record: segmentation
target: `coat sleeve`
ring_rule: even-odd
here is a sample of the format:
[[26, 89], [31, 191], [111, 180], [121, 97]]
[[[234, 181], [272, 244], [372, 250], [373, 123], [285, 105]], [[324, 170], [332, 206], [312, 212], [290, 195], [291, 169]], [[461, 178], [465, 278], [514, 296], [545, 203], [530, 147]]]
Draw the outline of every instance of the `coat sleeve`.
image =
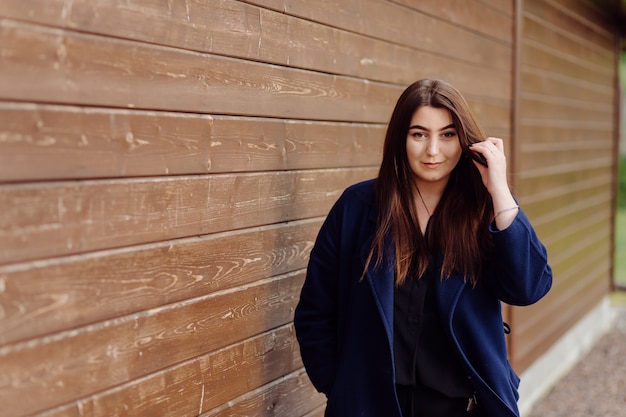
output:
[[493, 234], [494, 252], [493, 270], [489, 280], [489, 285], [497, 294], [500, 299], [508, 304], [521, 306], [533, 304], [539, 300], [550, 290], [552, 283], [552, 270], [548, 263], [547, 250], [539, 239], [525, 214], [520, 208], [518, 215], [510, 226], [500, 232], [492, 225], [490, 230]]
[[317, 390], [327, 394], [332, 387], [336, 374], [338, 358], [338, 343], [337, 339], [338, 331], [338, 276], [340, 272], [339, 249], [341, 243], [342, 203], [341, 198], [331, 210], [318, 234], [315, 244], [311, 252], [305, 280], [301, 292], [299, 301], [295, 310], [294, 323], [296, 334], [300, 347], [301, 356], [309, 378]]

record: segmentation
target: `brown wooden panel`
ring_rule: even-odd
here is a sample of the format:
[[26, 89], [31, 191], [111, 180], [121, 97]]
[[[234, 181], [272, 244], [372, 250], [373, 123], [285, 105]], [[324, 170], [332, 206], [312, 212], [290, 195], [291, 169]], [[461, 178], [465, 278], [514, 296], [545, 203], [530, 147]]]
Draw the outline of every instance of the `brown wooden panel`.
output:
[[[547, 174], [560, 171], [574, 169], [575, 165], [580, 164], [579, 169], [604, 167], [609, 169], [610, 165], [608, 160], [610, 155], [610, 149], [598, 146], [585, 146], [584, 142], [579, 148], [575, 148], [558, 150], [549, 148], [540, 150], [525, 151], [520, 155], [523, 159], [523, 166], [519, 169], [524, 171], [524, 175], [532, 176], [534, 170], [538, 170]], [[569, 145], [576, 145], [575, 143]]]
[[15, 100], [177, 111], [323, 120], [386, 122], [402, 89], [397, 86], [216, 56], [185, 51], [177, 49], [40, 27], [2, 19], [0, 23], [0, 41], [3, 45], [3, 53], [0, 57], [0, 99]]
[[[560, 310], [577, 305], [577, 299], [584, 296], [584, 292], [581, 288], [603, 279], [608, 283], [607, 269], [608, 261], [606, 254], [609, 244], [597, 230], [590, 230], [588, 234], [593, 234], [593, 239], [587, 239], [584, 245], [578, 243], [574, 235], [570, 241], [570, 246], [565, 249], [563, 254], [556, 252], [557, 256], [550, 257], [555, 275], [552, 290], [537, 308], [516, 310], [516, 316], [519, 320], [517, 329], [522, 334], [527, 334], [527, 338], [531, 338], [531, 334], [538, 329], [551, 328], [552, 324], [545, 322], [545, 318], [561, 315]], [[563, 332], [568, 329], [559, 329]], [[604, 289], [604, 285], [599, 285]]]
[[[505, 42], [492, 40], [476, 33], [475, 28], [468, 29], [457, 24], [444, 21], [440, 19], [387, 1], [371, 0], [320, 0], [313, 3], [307, 0], [298, 0], [286, 2], [281, 0], [254, 0], [248, 2], [334, 27], [335, 27], [381, 39], [397, 44], [404, 45], [419, 50], [423, 50], [452, 57], [459, 61], [464, 61], [491, 68], [497, 68], [508, 72], [511, 64], [512, 52], [511, 46]], [[511, 33], [501, 35], [510, 40]]]
[[522, 135], [519, 135], [529, 141], [535, 137], [544, 141], [550, 141], [551, 138], [556, 139], [565, 139], [563, 135], [551, 135], [558, 130], [563, 131], [567, 131], [566, 135], [573, 134], [581, 134], [573, 131], [584, 132], [594, 132], [595, 135], [602, 133], [604, 137], [610, 136], [614, 125], [605, 121], [583, 120], [579, 120], [560, 118], [561, 114], [556, 114], [552, 119], [542, 118], [543, 119], [521, 118], [519, 124]]
[[579, 230], [570, 229], [568, 233], [564, 233], [547, 243], [548, 250], [553, 250], [549, 256], [551, 264], [558, 274], [554, 282], [555, 293], [559, 292], [561, 287], [567, 288], [575, 285], [579, 281], [583, 281], [588, 279], [585, 268], [599, 263], [597, 262], [606, 260], [606, 252], [602, 258], [602, 251], [606, 251], [610, 245], [605, 237], [610, 226], [605, 219], [599, 219], [597, 215], [595, 221], [585, 222], [581, 221], [581, 226]]
[[588, 83], [586, 80], [574, 79], [566, 77], [544, 70], [528, 67], [521, 72], [521, 76], [524, 94], [539, 94], [549, 97], [559, 97], [584, 101], [593, 105], [599, 104], [606, 105], [610, 105], [615, 94], [610, 84], [606, 83], [602, 85]]
[[549, 155], [545, 152], [533, 152], [525, 154], [523, 159], [524, 163], [522, 167], [518, 169], [520, 177], [531, 178], [541, 176], [548, 176], [561, 174], [578, 170], [583, 171], [597, 170], [601, 168], [607, 170], [611, 170], [611, 155], [601, 149], [593, 148], [581, 148], [583, 149], [555, 152]]
[[350, 169], [272, 172], [266, 173], [180, 177], [157, 179], [111, 180], [50, 183], [39, 183], [31, 185], [0, 185], [0, 201], [5, 202], [6, 208], [0, 220], [0, 263], [15, 262], [32, 259], [70, 254], [224, 231], [325, 215], [345, 187], [360, 180], [375, 177], [378, 168]]
[[[605, 277], [600, 277], [600, 279], [581, 291], [581, 296], [577, 299], [575, 307], [572, 305], [567, 305], [550, 315], [550, 312], [544, 312], [543, 323], [551, 325], [546, 328], [537, 328], [533, 332], [517, 338], [520, 342], [516, 344], [516, 348], [511, 358], [514, 368], [521, 372], [527, 368], [538, 358], [543, 354], [555, 343], [573, 326], [587, 314], [591, 310], [597, 307], [599, 302], [605, 297], [609, 290], [608, 279]], [[540, 305], [549, 305], [547, 300]], [[529, 308], [540, 307], [538, 305]]]
[[[594, 90], [590, 89], [584, 90], [577, 94], [577, 97], [572, 97], [573, 93], [562, 97], [556, 88], [549, 89], [545, 88], [543, 92], [533, 93], [525, 91], [520, 94], [520, 99], [525, 108], [525, 112], [521, 117], [529, 117], [539, 119], [533, 112], [554, 115], [559, 114], [563, 119], [568, 117], [574, 120], [596, 119], [610, 121], [614, 110], [611, 101], [613, 94], [608, 95], [596, 94]], [[559, 86], [556, 82], [551, 82], [550, 85], [572, 90], [572, 86], [565, 85]], [[598, 95], [604, 100], [596, 99], [588, 99], [589, 95]], [[585, 108], [589, 111], [586, 114], [582, 112]], [[552, 110], [547, 106], [553, 106]]]
[[[605, 223], [601, 228], [589, 229], [586, 224], [579, 233], [569, 236], [569, 245], [552, 257], [552, 263], [557, 273], [553, 286], [553, 297], [557, 298], [560, 303], [570, 302], [567, 294], [577, 291], [583, 282], [592, 280], [598, 275], [598, 271], [605, 271], [607, 262], [606, 251], [610, 248], [610, 244], [604, 237], [609, 226]], [[562, 237], [562, 241], [566, 241], [568, 237]], [[554, 246], [562, 244], [557, 242]], [[531, 327], [528, 325], [522, 329]], [[587, 236], [583, 235], [586, 230]]]
[[[578, 287], [566, 294], [551, 294], [536, 307], [542, 307], [541, 318], [530, 331], [519, 335], [513, 360], [516, 367], [520, 369], [525, 369], [552, 344], [558, 340], [569, 329], [581, 319], [605, 297], [609, 290], [609, 262], [605, 255], [603, 265], [598, 265], [593, 272], [594, 276], [589, 276], [587, 280], [577, 280]], [[516, 317], [517, 322], [523, 323], [523, 318]], [[519, 310], [515, 309], [516, 315]]]
[[604, 121], [608, 124], [612, 124], [614, 110], [610, 103], [598, 104], [582, 101], [575, 101], [567, 99], [558, 99], [545, 96], [522, 94], [520, 102], [523, 109], [520, 112], [520, 117], [534, 120], [549, 119], [558, 115], [559, 119]]
[[578, 145], [584, 142], [588, 146], [605, 146], [605, 143], [612, 142], [611, 125], [605, 121], [564, 121], [561, 123], [551, 120], [540, 121], [536, 120], [534, 124], [527, 118], [526, 121], [520, 124], [519, 131], [520, 142], [519, 146], [520, 150], [533, 146], [538, 146], [542, 144], [551, 144], [568, 147], [568, 143], [573, 142]]
[[574, 32], [564, 31], [560, 28], [560, 21], [556, 20], [549, 22], [541, 18], [532, 15], [526, 14], [523, 20], [525, 39], [545, 44], [555, 49], [557, 54], [571, 55], [584, 60], [587, 65], [591, 67], [598, 66], [603, 67], [614, 61], [614, 52], [613, 45], [606, 42], [598, 43], [592, 42], [580, 36], [578, 31]]
[[508, 16], [514, 15], [515, 9], [515, 1], [507, 0], [486, 0], [481, 2], [487, 3], [491, 7], [502, 12]]
[[[521, 182], [518, 190], [517, 190], [525, 210], [530, 209], [537, 213], [542, 213], [544, 209], [547, 212], [553, 211], [548, 207], [538, 207], [539, 211], [529, 205], [536, 203], [552, 204], [549, 200], [571, 196], [573, 193], [584, 192], [589, 189], [606, 188], [611, 182], [612, 177], [610, 172], [596, 170], [594, 171], [587, 171], [580, 173], [567, 173], [559, 175], [547, 177], [536, 177]], [[572, 175], [577, 175], [580, 179], [574, 182], [570, 181]], [[553, 204], [552, 209], [557, 207]]]
[[[130, 2], [121, 0], [97, 3], [86, 0], [75, 0], [68, 11], [63, 0], [38, 1], [6, 1], [0, 12], [11, 18], [87, 32], [172, 46], [193, 50], [327, 72], [353, 75], [376, 79], [386, 79], [397, 76], [395, 71], [382, 72], [384, 63], [376, 59], [376, 66], [363, 57], [372, 51], [379, 53], [398, 51], [399, 46], [355, 34], [240, 2], [225, 0], [213, 0], [189, 3], [169, 3], [136, 0]], [[45, 9], [45, 13], [32, 13], [39, 8]], [[390, 53], [389, 58], [397, 60], [402, 54], [395, 58]], [[141, 25], [136, 24], [138, 18], [142, 21]], [[400, 72], [405, 71], [398, 65]]]
[[612, 101], [613, 94], [614, 60], [611, 36], [592, 22], [592, 16], [581, 12], [580, 1], [544, 2], [529, 0], [522, 2], [523, 12], [520, 91], [516, 169], [516, 192], [548, 250], [549, 258], [554, 274], [553, 288], [546, 298], [533, 307], [512, 310], [515, 333], [512, 360], [518, 371], [526, 368], [608, 293], [612, 172], [612, 147], [614, 124]]
[[159, 416], [164, 417], [190, 417], [219, 406], [250, 391], [297, 370], [302, 366], [292, 325], [286, 325], [211, 353], [174, 366], [88, 397], [82, 398], [67, 405], [36, 415], [43, 417], [78, 417], [88, 415], [94, 417], [124, 416], [131, 417]]
[[324, 417], [324, 413], [326, 408], [326, 405], [325, 404], [313, 410], [308, 413], [307, 413], [302, 417]]
[[0, 401], [5, 409], [12, 410], [14, 415], [19, 416], [40, 411], [84, 397], [191, 359], [290, 322], [304, 277], [304, 271], [259, 281], [235, 290], [226, 290], [196, 299], [170, 305], [29, 341], [5, 346], [0, 351], [0, 367], [3, 371], [0, 380]]
[[[557, 206], [555, 204], [563, 201], [567, 201], [567, 196], [561, 196], [552, 201], [534, 205], [534, 210], [545, 214], [533, 217], [533, 224], [540, 229], [544, 237], [544, 243], [549, 244], [563, 235], [578, 230], [577, 227], [581, 221], [580, 227], [588, 221], [590, 222], [599, 221], [603, 216], [607, 220], [610, 213], [610, 193], [601, 189], [600, 192], [587, 196], [579, 196], [575, 194], [571, 194], [568, 202]], [[546, 211], [552, 206], [552, 211]]]
[[284, 417], [301, 416], [317, 408], [327, 400], [323, 394], [316, 393], [304, 371], [297, 371], [249, 393], [225, 405], [201, 414], [201, 417], [217, 417], [240, 416], [261, 416]]
[[570, 173], [574, 176], [579, 176], [579, 172], [584, 172], [599, 169], [610, 170], [612, 166], [610, 155], [605, 155], [590, 159], [585, 159], [581, 161], [573, 160], [567, 160], [567, 154], [564, 154], [565, 161], [551, 165], [540, 164], [536, 167], [531, 167], [525, 170], [519, 169], [518, 178], [524, 179], [531, 178], [545, 177]]
[[[572, 282], [583, 281], [588, 279], [587, 275], [583, 273], [582, 268], [576, 269], [571, 266], [576, 265], [581, 263], [581, 258], [586, 262], [590, 262], [594, 258], [593, 254], [597, 254], [598, 250], [604, 250], [604, 256], [603, 261], [607, 260], [606, 253], [610, 250], [611, 242], [606, 238], [609, 234], [611, 228], [608, 219], [595, 219], [596, 227], [592, 228], [593, 222], [586, 222], [581, 217], [580, 221], [582, 224], [579, 231], [571, 231], [566, 235], [564, 234], [547, 243], [548, 250], [553, 254], [550, 258], [553, 266], [559, 274], [558, 280], [555, 283], [555, 287], [559, 287], [561, 283], [566, 286], [570, 286]], [[563, 272], [565, 269], [567, 273]]]
[[[9, 0], [0, 5], [0, 14], [13, 19], [63, 28], [204, 52], [314, 70], [406, 85], [415, 80], [417, 67], [424, 75], [429, 74], [429, 68], [442, 68], [450, 58], [445, 59], [438, 53], [427, 52], [332, 27], [243, 3], [229, 0], [212, 0], [187, 4], [180, 3], [170, 4], [159, 2], [135, 0], [131, 2], [120, 0], [98, 3], [86, 0], [75, 0], [68, 9], [64, 0], [45, 0], [24, 2], [19, 0]], [[496, 63], [499, 69], [507, 69], [510, 64], [506, 59], [510, 51], [499, 57], [502, 50], [500, 46], [486, 49], [482, 54], [491, 53], [489, 65]], [[484, 72], [474, 64], [474, 73]], [[141, 19], [142, 25], [136, 25], [137, 19]]]
[[488, 135], [494, 136], [490, 132], [495, 131], [506, 132], [506, 135], [498, 135], [501, 137], [509, 138], [511, 135], [511, 103], [507, 100], [488, 100], [471, 97], [467, 99], [467, 101], [469, 106], [479, 120], [482, 126]]
[[314, 123], [302, 121], [138, 111], [99, 109], [12, 103], [0, 103], [0, 181], [10, 181], [194, 174], [316, 168], [377, 166], [380, 162], [385, 125], [350, 123]]
[[[478, 66], [454, 58], [429, 55], [413, 51], [397, 51], [392, 54], [402, 61], [383, 64], [384, 73], [398, 73], [398, 68], [405, 72], [402, 86], [395, 86], [214, 56], [195, 53], [174, 49], [37, 27], [5, 20], [0, 22], [0, 40], [7, 45], [7, 53], [0, 58], [0, 75], [8, 82], [0, 87], [0, 98], [17, 100], [150, 109], [222, 114], [227, 113], [292, 118], [386, 123], [397, 98], [405, 85], [419, 78], [434, 77], [446, 79], [467, 94], [483, 97], [487, 90], [492, 97], [507, 101], [510, 96], [511, 75], [509, 71]], [[38, 79], [37, 89], [26, 79]], [[387, 46], [376, 48], [388, 51]]]
[[538, 68], [544, 69], [560, 75], [575, 79], [582, 79], [589, 83], [601, 85], [606, 85], [606, 79], [612, 77], [608, 67], [603, 67], [596, 65], [589, 65], [583, 60], [575, 56], [558, 53], [558, 51], [552, 47], [536, 41], [532, 41], [524, 39], [521, 46], [523, 58], [523, 67]]
[[[613, 36], [609, 30], [607, 25], [601, 23], [593, 6], [587, 8], [582, 1], [574, 0], [563, 0], [546, 2], [542, 0], [524, 0], [524, 14], [536, 16], [546, 21], [558, 26], [560, 30], [575, 36], [579, 36], [580, 42], [590, 42], [609, 50], [613, 48]], [[589, 5], [594, 2], [588, 2]]]
[[0, 345], [10, 343], [137, 312], [239, 286], [306, 267], [309, 252], [321, 223], [320, 218], [282, 224], [175, 241], [170, 241], [127, 249], [99, 252], [84, 256], [73, 256], [47, 261], [0, 267], [0, 303], [3, 313], [0, 317]]
[[[461, 27], [470, 28], [483, 34], [490, 38], [495, 38], [512, 44], [513, 28], [512, 6], [513, 2], [508, 0], [500, 1], [504, 6], [509, 6], [501, 9], [495, 8], [493, 3], [499, 3], [492, 1], [490, 5], [486, 2], [479, 2], [469, 3], [465, 0], [422, 0], [418, 2], [411, 0], [389, 0], [392, 2], [446, 21]], [[489, 22], [489, 25], [485, 25], [484, 22]]]

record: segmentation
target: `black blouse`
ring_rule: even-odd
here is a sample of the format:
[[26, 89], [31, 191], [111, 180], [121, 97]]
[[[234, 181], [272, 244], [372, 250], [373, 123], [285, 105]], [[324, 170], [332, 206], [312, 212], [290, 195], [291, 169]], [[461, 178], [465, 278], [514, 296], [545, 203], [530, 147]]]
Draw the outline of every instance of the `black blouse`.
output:
[[411, 277], [395, 290], [394, 305], [394, 347], [397, 384], [412, 386], [422, 384], [452, 398], [470, 398], [473, 392], [472, 387], [450, 342], [444, 332], [437, 308], [434, 289], [434, 280], [439, 278], [434, 268], [429, 268], [421, 280]]
[[434, 288], [439, 274], [435, 268], [429, 267], [425, 275], [420, 279], [412, 277], [407, 278], [404, 283], [395, 290], [394, 303], [394, 346], [396, 377], [396, 384], [408, 386], [424, 386], [450, 398], [470, 398], [473, 393], [473, 388], [462, 367], [461, 362], [446, 335], [438, 312]]

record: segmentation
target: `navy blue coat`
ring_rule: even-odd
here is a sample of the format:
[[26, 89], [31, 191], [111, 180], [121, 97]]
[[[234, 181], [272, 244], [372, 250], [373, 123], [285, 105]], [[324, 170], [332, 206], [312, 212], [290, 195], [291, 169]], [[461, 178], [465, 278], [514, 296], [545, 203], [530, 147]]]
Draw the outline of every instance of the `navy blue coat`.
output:
[[[360, 279], [376, 226], [376, 213], [374, 207], [374, 179], [349, 187], [332, 208], [319, 233], [310, 257], [306, 278], [295, 313], [294, 322], [303, 361], [309, 377], [316, 389], [327, 396], [326, 417], [401, 417], [395, 389], [395, 376], [393, 352], [393, 312], [394, 282], [393, 259], [389, 259], [379, 268], [370, 267], [362, 281]], [[475, 387], [478, 399], [490, 417], [520, 416], [517, 405], [519, 379], [510, 366], [507, 355], [501, 311], [501, 301], [515, 305], [529, 305], [543, 297], [551, 287], [552, 276], [545, 249], [521, 209], [514, 222], [504, 231], [491, 230], [495, 246], [495, 265], [484, 273], [475, 289], [458, 274], [437, 282], [436, 292], [439, 311], [449, 337], [462, 360], [467, 374]]]

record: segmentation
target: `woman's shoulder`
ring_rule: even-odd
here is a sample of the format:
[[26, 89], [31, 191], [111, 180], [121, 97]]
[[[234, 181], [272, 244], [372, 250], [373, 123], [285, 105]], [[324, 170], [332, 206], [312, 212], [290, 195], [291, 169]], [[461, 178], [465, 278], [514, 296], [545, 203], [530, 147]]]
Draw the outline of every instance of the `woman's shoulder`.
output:
[[333, 211], [338, 211], [342, 213], [349, 214], [352, 219], [362, 213], [373, 213], [375, 194], [375, 179], [370, 179], [348, 186], [343, 192], [335, 204]]
[[345, 189], [343, 193], [342, 198], [350, 199], [355, 198], [363, 199], [369, 201], [373, 199], [374, 195], [375, 185], [376, 179], [370, 179], [351, 185]]

